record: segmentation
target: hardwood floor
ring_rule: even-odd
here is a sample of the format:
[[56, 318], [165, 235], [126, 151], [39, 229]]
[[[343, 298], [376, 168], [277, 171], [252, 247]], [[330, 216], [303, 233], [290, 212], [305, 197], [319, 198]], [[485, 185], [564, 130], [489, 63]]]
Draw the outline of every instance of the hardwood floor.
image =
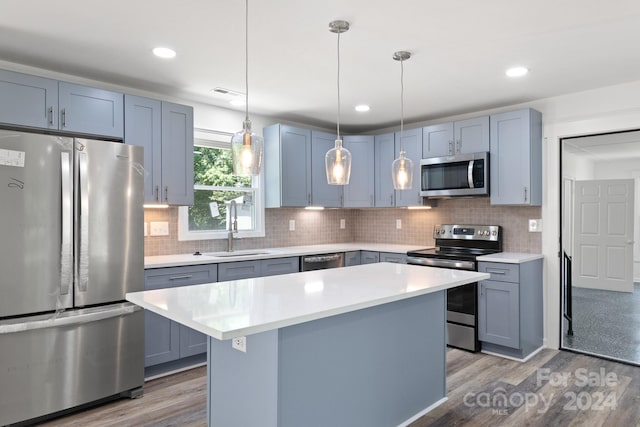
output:
[[[640, 368], [567, 352], [545, 349], [524, 364], [493, 356], [450, 349], [447, 355], [447, 377], [448, 401], [413, 423], [411, 427], [442, 426], [593, 426], [640, 427]], [[179, 426], [193, 427], [206, 425], [206, 368], [202, 367], [145, 383], [145, 396], [134, 400], [120, 400], [76, 414], [50, 421], [42, 426], [101, 427], [156, 426], [160, 427]]]

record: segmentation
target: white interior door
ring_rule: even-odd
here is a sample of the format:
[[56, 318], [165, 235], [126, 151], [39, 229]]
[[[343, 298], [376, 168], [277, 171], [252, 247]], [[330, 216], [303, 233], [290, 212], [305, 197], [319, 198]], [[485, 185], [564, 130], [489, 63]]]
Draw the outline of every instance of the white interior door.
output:
[[634, 184], [632, 179], [626, 180], [592, 180], [575, 182], [574, 230], [573, 271], [573, 286], [625, 292], [633, 292]]

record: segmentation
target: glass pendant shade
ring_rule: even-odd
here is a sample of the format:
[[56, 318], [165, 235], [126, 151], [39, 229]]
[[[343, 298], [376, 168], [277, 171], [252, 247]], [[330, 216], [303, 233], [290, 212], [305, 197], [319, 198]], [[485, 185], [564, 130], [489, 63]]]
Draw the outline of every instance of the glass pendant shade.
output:
[[351, 155], [350, 151], [343, 147], [341, 139], [336, 139], [334, 148], [330, 149], [325, 156], [325, 160], [327, 180], [328, 184], [333, 185], [346, 185], [349, 183], [351, 167]]
[[234, 175], [245, 176], [259, 175], [263, 156], [264, 140], [262, 136], [255, 134], [251, 132], [251, 122], [247, 119], [243, 124], [243, 130], [234, 134], [231, 140], [232, 156]]
[[401, 150], [399, 158], [395, 159], [392, 164], [392, 176], [394, 189], [399, 190], [412, 189], [413, 171], [413, 161], [405, 156], [405, 152]]

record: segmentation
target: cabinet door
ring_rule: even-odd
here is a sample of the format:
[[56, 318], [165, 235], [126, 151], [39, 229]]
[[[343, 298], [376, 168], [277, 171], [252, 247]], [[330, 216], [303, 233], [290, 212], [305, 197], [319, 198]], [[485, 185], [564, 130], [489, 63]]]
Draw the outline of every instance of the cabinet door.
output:
[[255, 260], [253, 261], [242, 261], [223, 263], [218, 264], [218, 280], [223, 281], [238, 280], [242, 279], [260, 277], [261, 273], [261, 260]]
[[329, 185], [327, 181], [325, 159], [326, 153], [335, 146], [336, 135], [317, 131], [311, 131], [311, 146], [312, 150], [311, 157], [311, 176], [312, 190], [311, 205], [315, 206], [334, 207], [342, 207], [343, 191], [343, 186], [339, 185]]
[[454, 146], [453, 123], [451, 122], [428, 126], [423, 128], [422, 158], [448, 156], [454, 154]]
[[207, 349], [207, 335], [187, 327], [183, 325], [179, 325], [179, 357], [182, 358], [195, 355], [197, 354], [206, 353]]
[[180, 357], [180, 325], [160, 315], [145, 310], [145, 358], [144, 367], [151, 366], [176, 360]]
[[299, 257], [289, 257], [285, 258], [280, 258], [261, 260], [261, 269], [260, 274], [262, 277], [283, 274], [295, 273], [300, 271], [300, 261]]
[[489, 280], [479, 282], [478, 293], [478, 336], [480, 341], [496, 344], [517, 349], [520, 347], [519, 322], [519, 283], [500, 282]]
[[53, 129], [58, 129], [57, 115], [58, 111], [58, 81], [4, 70], [0, 70], [0, 123], [11, 125], [26, 126]]
[[379, 254], [379, 258], [380, 262], [388, 262], [395, 263], [406, 264], [407, 260], [406, 259], [406, 254], [390, 253], [384, 252], [380, 252]]
[[379, 252], [369, 251], [361, 251], [361, 264], [378, 263], [380, 259], [379, 254]]
[[[396, 207], [417, 206], [422, 205], [422, 197], [420, 196], [421, 174], [420, 164], [423, 141], [423, 133], [421, 128], [404, 130], [403, 142], [406, 156], [412, 160], [414, 165], [412, 188], [405, 190], [395, 190]], [[400, 147], [400, 136], [398, 131], [395, 135], [396, 145], [395, 143], [396, 157], [399, 157]]]
[[493, 115], [490, 119], [490, 183], [491, 205], [541, 205], [542, 200], [541, 127], [541, 114], [534, 110], [527, 109]]
[[305, 207], [311, 204], [311, 194], [312, 190], [311, 179], [311, 133], [309, 130], [282, 125], [280, 134], [281, 168], [281, 186], [282, 190], [281, 199], [281, 205], [288, 207]]
[[375, 154], [374, 152], [375, 164], [374, 169], [375, 199], [374, 203], [376, 207], [391, 207], [395, 206], [395, 195], [392, 177], [392, 166], [395, 156], [395, 137], [393, 133], [376, 135], [374, 139]]
[[350, 251], [345, 253], [345, 266], [361, 265], [361, 251]]
[[65, 82], [59, 82], [59, 129], [67, 131], [118, 138], [123, 138], [124, 132], [124, 94]]
[[375, 190], [374, 181], [374, 137], [365, 135], [343, 136], [344, 146], [351, 152], [352, 160], [351, 171], [349, 184], [344, 186], [344, 207], [374, 207], [374, 194]]
[[144, 168], [145, 172], [144, 189], [144, 203], [160, 203], [160, 191], [162, 187], [161, 176], [162, 167], [161, 142], [161, 133], [162, 129], [161, 122], [162, 101], [131, 95], [125, 95], [125, 120], [124, 143], [144, 147]]
[[490, 150], [489, 133], [489, 116], [484, 116], [475, 118], [454, 122], [454, 132], [455, 140], [454, 144], [456, 153], [467, 153], [486, 152]]
[[162, 177], [161, 200], [167, 204], [184, 206], [193, 205], [194, 198], [193, 131], [193, 107], [164, 102], [162, 102], [162, 134], [161, 138], [162, 154]]

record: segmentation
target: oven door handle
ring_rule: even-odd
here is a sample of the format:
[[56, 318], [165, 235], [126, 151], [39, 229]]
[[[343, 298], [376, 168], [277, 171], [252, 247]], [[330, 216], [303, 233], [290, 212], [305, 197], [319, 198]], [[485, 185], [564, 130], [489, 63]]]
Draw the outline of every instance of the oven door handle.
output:
[[432, 258], [414, 257], [407, 257], [407, 263], [410, 264], [428, 266], [447, 268], [470, 270], [475, 270], [475, 263], [471, 261], [453, 260], [436, 259]]

